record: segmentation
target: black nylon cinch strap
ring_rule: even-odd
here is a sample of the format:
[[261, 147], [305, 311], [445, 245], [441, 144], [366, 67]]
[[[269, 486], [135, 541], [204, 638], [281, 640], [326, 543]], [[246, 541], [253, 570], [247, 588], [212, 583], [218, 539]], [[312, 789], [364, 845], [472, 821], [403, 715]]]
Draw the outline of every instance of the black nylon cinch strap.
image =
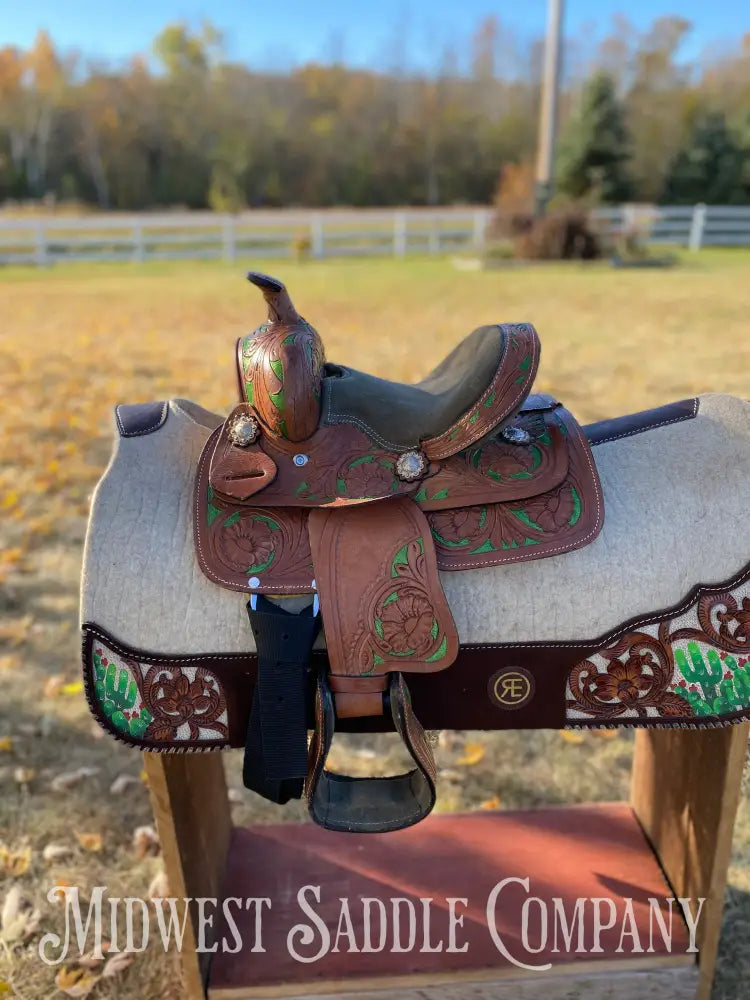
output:
[[320, 618], [312, 614], [312, 605], [298, 614], [288, 612], [278, 605], [258, 595], [254, 609], [248, 601], [247, 612], [255, 639], [258, 658], [257, 677], [248, 725], [243, 766], [243, 779], [245, 786], [273, 802], [282, 804], [302, 796], [308, 767], [306, 694], [307, 688], [307, 672], [313, 645], [320, 626]]

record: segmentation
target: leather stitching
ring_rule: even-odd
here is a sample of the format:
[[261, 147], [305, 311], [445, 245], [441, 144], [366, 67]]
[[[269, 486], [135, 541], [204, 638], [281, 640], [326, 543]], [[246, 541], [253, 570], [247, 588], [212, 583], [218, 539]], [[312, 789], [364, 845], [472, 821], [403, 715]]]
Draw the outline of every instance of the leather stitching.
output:
[[[736, 575], [725, 582], [698, 585], [678, 604], [656, 612], [647, 613], [627, 621], [615, 629], [589, 639], [550, 642], [536, 641], [521, 643], [461, 643], [460, 650], [472, 650], [553, 649], [588, 647], [609, 644], [638, 627], [682, 615], [703, 596], [711, 593], [732, 590], [746, 582], [750, 577], [750, 563]], [[229, 654], [204, 654], [188, 657], [177, 654], [149, 654], [122, 645], [91, 623], [83, 623], [82, 627], [85, 632], [95, 635], [116, 652], [145, 663], [199, 663], [209, 659], [213, 661], [230, 662], [257, 654], [248, 651]], [[313, 650], [313, 656], [326, 656], [326, 650]]]
[[[404, 452], [421, 446], [418, 440], [409, 445], [399, 445], [385, 439], [364, 421], [353, 415], [334, 412], [332, 408], [332, 394], [326, 393], [325, 418], [327, 423], [335, 424], [346, 423], [356, 426], [382, 447], [399, 452]], [[492, 380], [481, 396], [458, 421], [453, 424], [438, 436], [426, 439], [421, 444], [425, 447], [439, 442], [456, 428], [461, 429], [471, 414], [488, 396], [500, 379], [509, 348], [509, 338], [506, 338], [506, 344], [496, 372]], [[537, 359], [538, 337], [532, 337], [532, 359], [529, 378], [523, 384], [524, 399], [526, 388], [535, 375], [534, 363]], [[514, 397], [513, 404], [492, 421], [499, 423], [517, 406], [517, 397]], [[500, 328], [504, 331], [508, 328], [515, 328], [515, 324], [500, 324]], [[436, 459], [446, 456], [436, 455]]]
[[[193, 504], [195, 538], [201, 568], [207, 577], [216, 583], [223, 584], [233, 590], [237, 590], [235, 582], [215, 573], [208, 561], [203, 547], [198, 489], [202, 476], [202, 471], [210, 453], [214, 449], [208, 446], [216, 442], [213, 440], [221, 434], [222, 426], [214, 430], [207, 440], [202, 452], [199, 462], [194, 493]], [[293, 584], [276, 584], [272, 587], [267, 587], [264, 592], [271, 593], [305, 594], [313, 592], [311, 577], [309, 589]], [[251, 592], [249, 587], [245, 590], [237, 592], [247, 593]]]
[[332, 425], [346, 423], [355, 426], [366, 434], [383, 448], [401, 453], [407, 451], [415, 449], [419, 446], [418, 440], [409, 445], [398, 445], [385, 439], [365, 422], [356, 416], [333, 412], [332, 408], [332, 395], [329, 391], [326, 395], [325, 412], [325, 422]]
[[127, 431], [121, 419], [121, 407], [128, 404], [118, 404], [115, 408], [115, 416], [120, 436], [124, 438], [129, 438], [147, 435], [159, 429], [166, 422], [169, 406], [169, 401], [164, 401], [161, 405], [161, 409], [157, 422], [149, 425], [142, 429], [135, 431]]
[[[440, 450], [441, 446], [450, 447], [449, 439], [451, 435], [468, 427], [469, 418], [476, 409], [482, 406], [484, 402], [496, 388], [504, 373], [504, 367], [510, 347], [510, 333], [505, 331], [519, 330], [525, 337], [529, 332], [518, 324], [500, 324], [505, 338], [505, 348], [497, 370], [490, 384], [479, 399], [472, 405], [460, 419], [439, 436], [428, 439], [422, 443], [425, 449], [437, 447], [438, 451], [433, 450], [430, 457], [436, 460], [447, 457], [451, 452], [446, 453]], [[531, 360], [528, 374], [519, 391], [514, 395], [510, 404], [498, 414], [493, 414], [491, 427], [481, 433], [484, 434], [498, 426], [518, 407], [519, 398], [524, 401], [535, 378], [538, 359], [539, 340], [535, 332], [531, 326]], [[462, 447], [467, 447], [473, 442], [468, 442]]]
[[[576, 424], [576, 431], [579, 441], [582, 445], [595, 488], [596, 504], [596, 521], [588, 534], [572, 543], [565, 544], [548, 549], [545, 553], [545, 557], [570, 551], [584, 546], [596, 537], [601, 529], [603, 508], [601, 486], [592, 458], [588, 443], [579, 425]], [[456, 562], [451, 564], [451, 570], [491, 567], [499, 565], [494, 559], [467, 562]], [[530, 550], [512, 561], [517, 563], [540, 559], [534, 551]]]
[[650, 424], [646, 426], [625, 431], [602, 438], [594, 442], [590, 442], [592, 447], [605, 443], [647, 432], [654, 429], [676, 423], [693, 419], [697, 416], [699, 407], [699, 401], [697, 397], [693, 399], [693, 407], [691, 413]]

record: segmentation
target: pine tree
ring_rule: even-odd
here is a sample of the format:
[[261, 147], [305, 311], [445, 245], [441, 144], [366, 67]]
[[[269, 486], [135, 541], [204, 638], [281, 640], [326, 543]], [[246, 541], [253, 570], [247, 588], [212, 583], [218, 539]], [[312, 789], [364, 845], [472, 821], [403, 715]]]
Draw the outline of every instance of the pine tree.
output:
[[632, 183], [626, 167], [630, 158], [630, 144], [623, 107], [617, 97], [613, 80], [607, 73], [599, 72], [588, 81], [583, 90], [580, 111], [570, 122], [562, 138], [557, 167], [557, 186], [559, 191], [574, 198], [590, 198], [607, 203], [616, 203], [629, 200], [632, 195]]
[[697, 119], [686, 144], [673, 160], [667, 173], [662, 200], [666, 203], [677, 204], [693, 204], [701, 202], [709, 204], [736, 204], [746, 201], [747, 192], [743, 190], [749, 154], [735, 138], [726, 121], [724, 114], [720, 112], [710, 112]]

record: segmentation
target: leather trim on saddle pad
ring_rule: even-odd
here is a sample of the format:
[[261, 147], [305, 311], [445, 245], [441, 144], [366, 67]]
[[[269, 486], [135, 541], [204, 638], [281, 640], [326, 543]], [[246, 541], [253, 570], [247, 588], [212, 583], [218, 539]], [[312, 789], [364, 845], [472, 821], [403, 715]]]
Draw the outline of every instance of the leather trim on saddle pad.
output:
[[[709, 728], [750, 720], [750, 564], [726, 583], [695, 586], [678, 605], [633, 619], [595, 639], [547, 643], [462, 645], [452, 666], [433, 674], [411, 674], [407, 680], [415, 712], [425, 729], [610, 728], [614, 727]], [[92, 712], [109, 733], [130, 745], [157, 751], [196, 751], [244, 746], [257, 662], [255, 654], [210, 654], [188, 657], [166, 656], [125, 646], [94, 624], [83, 624], [84, 689]], [[506, 697], [514, 698], [514, 688], [522, 704], [503, 706], [494, 694], [499, 673], [526, 671], [533, 681], [533, 695], [527, 699], [523, 686], [508, 685]], [[388, 716], [338, 719], [339, 732], [381, 732], [393, 729]], [[313, 675], [308, 686], [309, 723], [313, 722]], [[327, 663], [325, 651], [313, 652], [315, 665]]]
[[166, 422], [169, 411], [169, 401], [160, 401], [147, 403], [131, 404], [118, 404], [115, 408], [115, 417], [118, 431], [121, 437], [126, 438], [142, 436], [155, 432]]
[[698, 414], [699, 398], [690, 398], [647, 410], [603, 420], [585, 426], [584, 430], [590, 443], [596, 445], [635, 435], [649, 430], [695, 418]]

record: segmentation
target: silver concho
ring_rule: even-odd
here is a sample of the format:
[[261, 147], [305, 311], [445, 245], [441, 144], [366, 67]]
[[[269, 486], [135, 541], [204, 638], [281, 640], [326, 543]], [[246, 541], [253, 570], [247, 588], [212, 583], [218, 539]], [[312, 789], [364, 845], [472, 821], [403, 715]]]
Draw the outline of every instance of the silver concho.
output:
[[532, 439], [530, 433], [526, 430], [515, 425], [510, 425], [502, 430], [501, 435], [506, 442], [515, 445], [528, 445]]
[[228, 435], [232, 443], [238, 447], [245, 447], [255, 442], [260, 433], [260, 428], [257, 420], [248, 414], [243, 413], [234, 418], [228, 429]]
[[423, 453], [419, 451], [410, 451], [401, 454], [396, 463], [396, 474], [400, 480], [408, 482], [419, 479], [425, 472], [427, 468], [427, 460]]

